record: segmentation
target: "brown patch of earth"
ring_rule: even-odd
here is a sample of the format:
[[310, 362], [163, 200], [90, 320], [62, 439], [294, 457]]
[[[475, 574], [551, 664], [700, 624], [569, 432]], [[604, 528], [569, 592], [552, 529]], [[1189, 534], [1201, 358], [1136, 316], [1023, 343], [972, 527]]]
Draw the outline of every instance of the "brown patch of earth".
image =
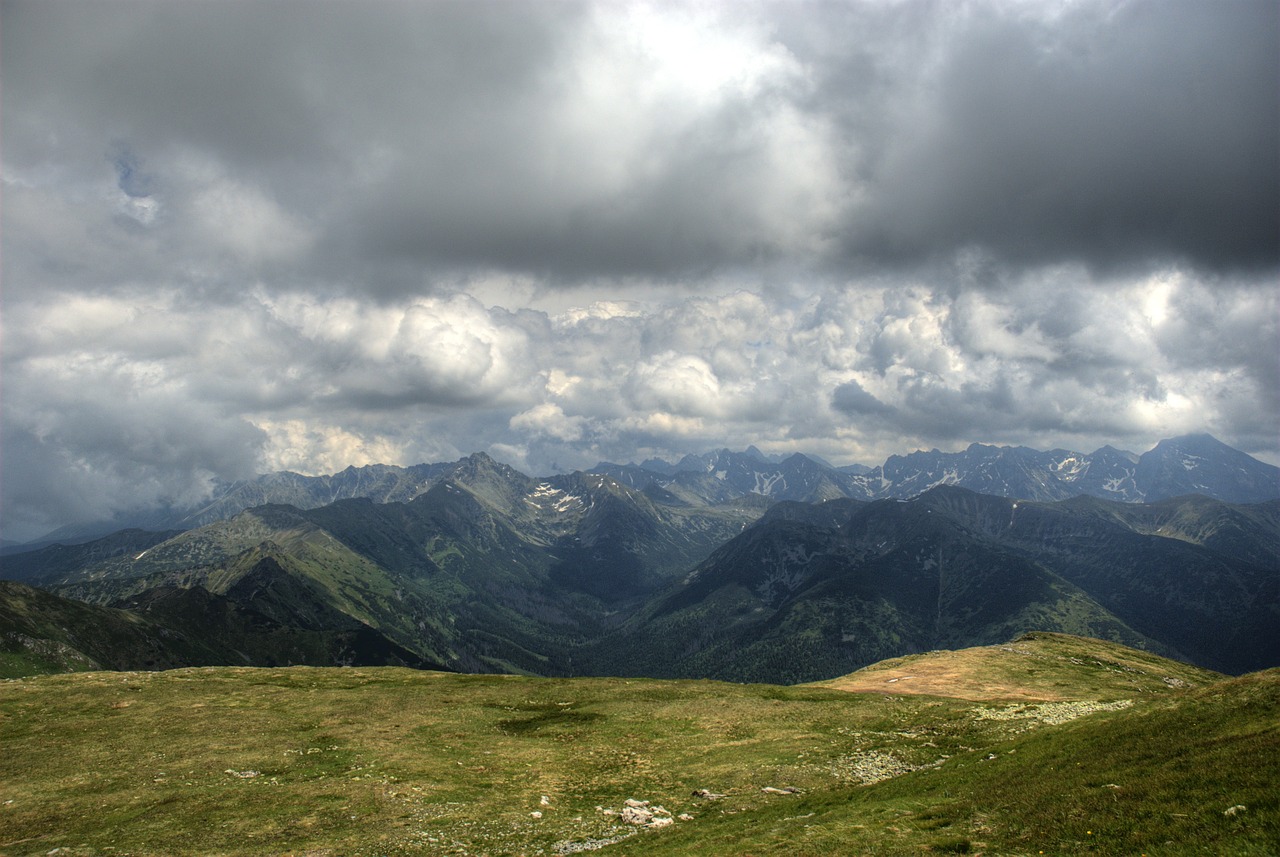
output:
[[955, 651], [942, 651], [887, 660], [842, 677], [814, 684], [843, 691], [867, 693], [932, 695], [979, 701], [998, 699], [1039, 701], [1059, 701], [1072, 698], [1044, 687], [1027, 686], [1025, 675], [1016, 675], [1015, 663], [1035, 655], [1008, 647], [979, 647]]

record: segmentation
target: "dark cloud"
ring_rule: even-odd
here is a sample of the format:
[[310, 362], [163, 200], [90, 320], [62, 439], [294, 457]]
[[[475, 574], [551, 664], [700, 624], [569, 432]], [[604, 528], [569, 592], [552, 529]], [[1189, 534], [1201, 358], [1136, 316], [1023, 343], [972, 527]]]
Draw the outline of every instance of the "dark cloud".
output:
[[[920, 31], [914, 74], [895, 66], [887, 74], [902, 76], [889, 85], [856, 64], [828, 84], [833, 91], [846, 80], [849, 105], [843, 112], [847, 138], [866, 150], [857, 170], [868, 200], [852, 210], [845, 244], [852, 253], [901, 262], [952, 255], [974, 245], [1019, 266], [1073, 260], [1101, 269], [1122, 268], [1156, 259], [1176, 259], [1207, 270], [1274, 270], [1280, 257], [1280, 103], [1274, 93], [1280, 75], [1280, 24], [1273, 3], [1070, 3], [1055, 11], [972, 4], [941, 14], [936, 6], [915, 5]], [[883, 103], [869, 126], [870, 144], [856, 134], [867, 125], [859, 101], [869, 91]]]
[[888, 415], [894, 413], [893, 409], [862, 388], [856, 380], [851, 380], [840, 385], [833, 390], [831, 401], [832, 407], [849, 416], [858, 417]]
[[1259, 292], [1243, 288], [1218, 287], [1212, 291], [1183, 286], [1169, 290], [1165, 315], [1157, 326], [1155, 341], [1165, 358], [1180, 369], [1212, 370], [1227, 375], [1236, 374], [1255, 389], [1255, 415], [1280, 413], [1280, 299], [1275, 290]]
[[280, 207], [280, 216], [315, 237], [311, 252], [283, 269], [354, 289], [405, 291], [425, 285], [413, 272], [503, 268], [576, 284], [599, 274], [694, 280], [714, 270], [803, 265], [821, 270], [850, 257], [910, 266], [952, 259], [976, 247], [1015, 267], [1072, 260], [1105, 270], [1164, 258], [1211, 270], [1272, 271], [1280, 260], [1280, 110], [1273, 89], [1280, 76], [1279, 26], [1271, 3], [1072, 3], [1057, 9], [989, 4], [826, 4], [797, 11], [791, 5], [653, 9], [561, 3], [277, 3], [51, 2], [7, 4], [3, 37], [6, 96], [5, 158], [20, 169], [91, 169], [107, 152], [126, 194], [145, 196], [164, 183], [181, 215], [181, 189], [223, 178]]
[[255, 474], [266, 434], [246, 420], [172, 390], [151, 388], [122, 372], [87, 368], [72, 378], [44, 378], [41, 389], [30, 389], [31, 375], [10, 370], [7, 385], [3, 432], [4, 474], [3, 493], [6, 531], [33, 536], [62, 524], [109, 519], [115, 514], [164, 506], [188, 506], [205, 497], [216, 479], [233, 480]]

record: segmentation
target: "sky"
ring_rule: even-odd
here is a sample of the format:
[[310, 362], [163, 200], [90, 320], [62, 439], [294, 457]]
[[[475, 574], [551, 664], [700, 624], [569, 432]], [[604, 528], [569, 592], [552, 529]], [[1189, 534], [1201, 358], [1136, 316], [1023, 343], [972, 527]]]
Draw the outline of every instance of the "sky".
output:
[[14, 540], [159, 504], [195, 504], [219, 483], [281, 468], [314, 475], [357, 465], [450, 461], [480, 450], [533, 475], [752, 444], [767, 453], [809, 452], [837, 464], [879, 464], [890, 454], [984, 443], [1091, 451], [1106, 443], [1141, 453], [1163, 438], [1202, 430], [1269, 463], [1280, 463], [1280, 15], [1273, 0], [1178, 0], [1018, 2], [513, 2], [5, 0], [0, 8], [0, 533]]

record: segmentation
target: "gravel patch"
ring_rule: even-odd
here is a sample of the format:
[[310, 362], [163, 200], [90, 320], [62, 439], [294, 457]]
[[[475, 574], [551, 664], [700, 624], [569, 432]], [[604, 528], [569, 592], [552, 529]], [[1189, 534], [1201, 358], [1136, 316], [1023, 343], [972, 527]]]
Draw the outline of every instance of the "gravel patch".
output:
[[1125, 709], [1133, 704], [1132, 700], [1120, 700], [1106, 703], [1093, 701], [1068, 701], [1031, 704], [1014, 704], [999, 708], [980, 707], [973, 709], [974, 717], [979, 720], [1010, 721], [1022, 721], [1024, 726], [1016, 731], [1024, 731], [1037, 725], [1055, 725], [1067, 722], [1086, 715], [1102, 711], [1111, 711]]
[[876, 750], [870, 750], [840, 757], [833, 761], [831, 768], [832, 774], [839, 779], [868, 785], [930, 766], [920, 765], [913, 765], [888, 752]]

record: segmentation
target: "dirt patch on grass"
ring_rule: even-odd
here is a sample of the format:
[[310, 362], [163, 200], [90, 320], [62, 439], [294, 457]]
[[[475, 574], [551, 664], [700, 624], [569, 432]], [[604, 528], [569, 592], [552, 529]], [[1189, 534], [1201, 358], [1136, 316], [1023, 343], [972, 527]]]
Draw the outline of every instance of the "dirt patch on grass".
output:
[[978, 701], [997, 700], [1044, 702], [1133, 698], [1146, 694], [1163, 694], [1215, 681], [1223, 677], [1212, 672], [1111, 643], [1059, 633], [1032, 632], [1006, 644], [925, 653], [886, 660], [842, 677], [813, 684], [839, 690], [863, 693], [924, 694]]
[[1040, 701], [1060, 701], [1071, 697], [1049, 687], [1032, 684], [1021, 666], [1028, 656], [1002, 647], [984, 647], [955, 651], [943, 651], [885, 661], [846, 676], [821, 683], [826, 687], [851, 692], [897, 694], [926, 694], [979, 701], [997, 699]]

